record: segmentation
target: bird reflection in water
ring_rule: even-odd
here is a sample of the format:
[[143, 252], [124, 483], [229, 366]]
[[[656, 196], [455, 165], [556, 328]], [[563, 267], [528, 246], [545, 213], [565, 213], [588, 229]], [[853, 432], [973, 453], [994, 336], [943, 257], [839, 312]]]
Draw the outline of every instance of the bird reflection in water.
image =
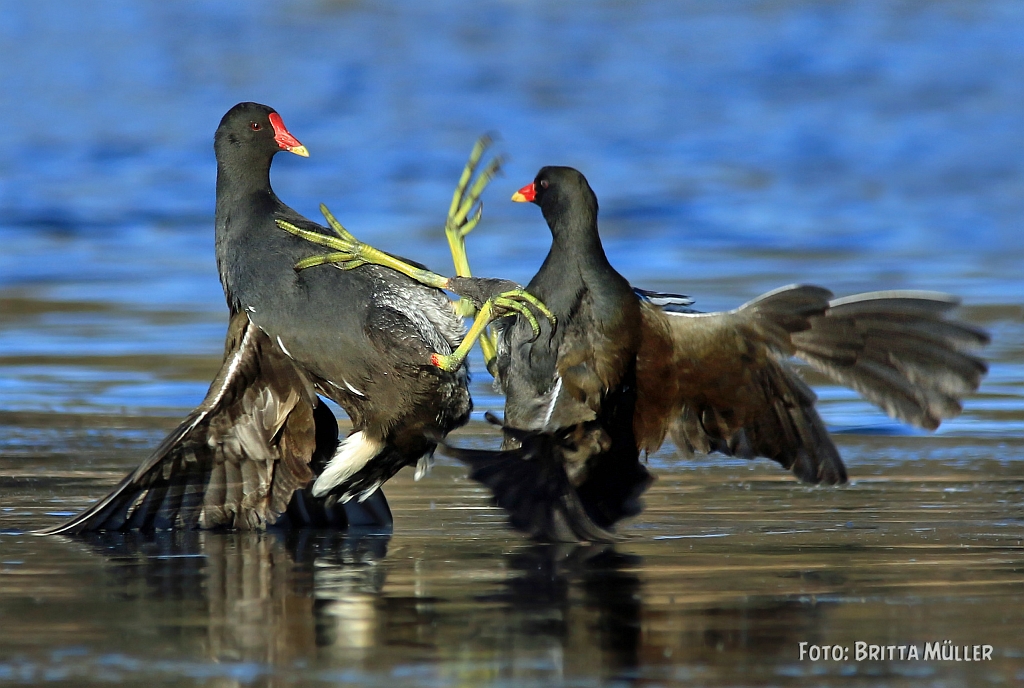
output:
[[517, 666], [517, 646], [524, 642], [532, 646], [541, 643], [555, 649], [549, 653], [559, 673], [566, 675], [586, 675], [595, 672], [594, 662], [602, 664], [601, 674], [613, 677], [638, 666], [642, 615], [641, 581], [635, 573], [642, 567], [642, 557], [620, 553], [610, 545], [594, 547], [569, 544], [537, 545], [508, 556], [508, 564], [511, 574], [502, 591], [481, 599], [503, 605], [506, 621], [505, 632], [510, 635], [508, 665]]
[[105, 583], [137, 627], [162, 636], [157, 646], [178, 646], [189, 657], [219, 662], [249, 662], [262, 671], [259, 685], [287, 684], [298, 667], [322, 677], [341, 671], [354, 680], [404, 665], [448, 681], [529, 681], [601, 676], [604, 680], [677, 679], [684, 667], [691, 679], [723, 662], [753, 676], [767, 658], [785, 656], [801, 641], [824, 637], [820, 628], [832, 605], [806, 597], [802, 590], [842, 588], [843, 580], [805, 580], [785, 565], [770, 576], [779, 589], [761, 596], [741, 592], [765, 586], [765, 571], [740, 569], [709, 581], [700, 554], [683, 561], [627, 553], [618, 545], [595, 546], [523, 544], [502, 555], [474, 542], [442, 543], [411, 538], [395, 544], [388, 535], [302, 530], [289, 532], [237, 533], [178, 531], [143, 535], [136, 533], [92, 533], [85, 539], [107, 559]]
[[383, 587], [385, 576], [381, 563], [387, 552], [390, 534], [298, 530], [285, 532], [249, 532], [167, 531], [148, 534], [109, 532], [90, 533], [83, 537], [110, 560], [110, 586], [122, 589], [127, 597], [138, 601], [138, 613], [151, 615], [153, 628], [174, 635], [175, 643], [198, 644], [200, 653], [215, 661], [250, 661], [273, 667], [313, 661], [324, 644], [355, 649], [368, 647], [374, 640], [375, 601]]
[[[466, 623], [454, 623], [452, 606], [464, 609], [459, 600], [420, 594], [431, 587], [429, 572], [417, 583], [417, 566], [407, 573], [405, 559], [385, 564], [390, 535], [301, 530], [286, 532], [245, 532], [173, 531], [148, 534], [107, 532], [85, 534], [85, 540], [108, 560], [108, 585], [136, 604], [134, 615], [150, 617], [147, 625], [215, 661], [248, 661], [276, 667], [327, 659], [330, 664], [356, 662], [398, 647], [423, 659], [469, 644], [498, 664], [516, 664], [525, 654], [536, 658], [538, 652], [567, 658], [601, 656], [612, 673], [637, 665], [641, 612], [640, 580], [631, 572], [641, 565], [639, 557], [620, 554], [609, 546], [597, 548], [571, 545], [533, 545], [504, 556], [508, 578], [497, 585], [485, 582], [462, 592], [474, 602], [487, 602], [475, 623], [492, 628], [497, 637], [466, 638]], [[389, 567], [401, 578], [411, 572], [413, 586], [384, 590]]]

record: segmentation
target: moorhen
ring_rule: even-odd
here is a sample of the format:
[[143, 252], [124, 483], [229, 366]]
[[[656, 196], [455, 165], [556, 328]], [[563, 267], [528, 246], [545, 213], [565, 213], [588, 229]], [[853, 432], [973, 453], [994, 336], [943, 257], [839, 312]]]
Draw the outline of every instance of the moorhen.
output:
[[513, 315], [500, 321], [496, 381], [506, 394], [503, 450], [444, 449], [470, 464], [473, 477], [489, 486], [515, 527], [542, 541], [609, 540], [614, 523], [641, 510], [639, 497], [652, 480], [639, 455], [657, 450], [668, 433], [684, 453], [717, 451], [736, 457], [773, 459], [807, 483], [839, 484], [848, 479], [843, 462], [814, 406], [815, 395], [786, 359], [795, 355], [832, 380], [855, 389], [895, 418], [929, 430], [961, 412], [961, 398], [977, 389], [987, 366], [968, 351], [989, 342], [986, 333], [945, 316], [959, 301], [944, 294], [913, 291], [874, 292], [837, 299], [825, 288], [801, 285], [779, 288], [726, 313], [697, 313], [684, 297], [635, 290], [609, 263], [598, 235], [598, 201], [584, 176], [572, 167], [545, 167], [512, 200], [538, 204], [554, 238], [542, 267], [526, 288], [554, 312], [554, 323], [541, 319], [539, 336]]
[[[240, 103], [227, 112], [216, 131], [214, 145], [218, 168], [216, 192], [216, 258], [231, 317], [224, 362], [203, 402], [138, 469], [124, 479], [112, 493], [70, 521], [45, 532], [72, 533], [88, 530], [212, 527], [260, 528], [277, 523], [341, 526], [354, 521], [390, 526], [390, 511], [378, 487], [406, 465], [428, 466], [438, 438], [468, 421], [471, 404], [466, 366], [438, 366], [435, 359], [452, 354], [463, 341], [463, 325], [446, 293], [377, 264], [360, 270], [293, 270], [294, 263], [309, 255], [309, 243], [279, 228], [278, 221], [317, 234], [328, 232], [281, 202], [270, 186], [272, 157], [283, 150], [307, 157], [307, 150], [289, 133], [275, 109], [255, 103]], [[500, 295], [505, 308], [490, 308], [491, 317], [517, 309], [520, 290], [509, 296], [499, 294], [509, 281], [465, 279], [445, 286], [479, 303]], [[338, 402], [352, 419], [353, 431], [338, 445], [338, 424], [318, 393]], [[471, 194], [459, 208], [462, 221], [475, 218], [462, 206], [476, 203]]]

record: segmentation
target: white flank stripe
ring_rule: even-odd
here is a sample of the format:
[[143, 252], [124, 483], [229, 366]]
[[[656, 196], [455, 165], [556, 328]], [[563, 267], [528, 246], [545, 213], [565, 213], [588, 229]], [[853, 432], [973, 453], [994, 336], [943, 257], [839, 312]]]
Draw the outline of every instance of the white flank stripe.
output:
[[553, 413], [562, 385], [562, 378], [559, 376], [551, 393], [551, 399], [546, 410], [543, 422], [542, 429], [546, 429]]
[[334, 455], [313, 485], [312, 491], [313, 497], [321, 497], [353, 475], [361, 469], [383, 449], [383, 444], [369, 438], [362, 431], [358, 431], [344, 439], [340, 444]]
[[279, 336], [276, 337], [277, 342], [284, 353], [291, 358], [291, 355], [283, 343], [283, 342]]
[[361, 397], [366, 397], [363, 393], [351, 385], [347, 380], [343, 378], [343, 381], [348, 390], [357, 395]]
[[[244, 355], [252, 331], [254, 326], [250, 323], [245, 332], [238, 348], [233, 355], [228, 367], [228, 370], [221, 386], [212, 402], [208, 406], [209, 410], [216, 409], [223, 397], [229, 385], [231, 384]], [[185, 433], [186, 434], [196, 427], [198, 423], [208, 416], [208, 411], [197, 416], [196, 418]]]

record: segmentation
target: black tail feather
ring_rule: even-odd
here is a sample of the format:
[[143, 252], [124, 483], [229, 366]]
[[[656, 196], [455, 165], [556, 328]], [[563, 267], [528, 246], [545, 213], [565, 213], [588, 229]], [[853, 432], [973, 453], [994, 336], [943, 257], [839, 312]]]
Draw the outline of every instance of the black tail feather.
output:
[[[536, 433], [519, 437], [521, 447], [498, 451], [461, 448], [442, 443], [442, 452], [471, 466], [470, 477], [491, 489], [497, 505], [508, 512], [511, 525], [535, 540], [561, 542], [613, 542], [620, 538], [608, 529], [617, 519], [639, 512], [639, 496], [650, 482], [650, 477], [642, 466], [637, 465], [644, 475], [624, 492], [622, 504], [589, 504], [572, 483], [565, 469], [565, 438], [559, 435]], [[608, 522], [606, 526], [598, 525], [597, 519]]]

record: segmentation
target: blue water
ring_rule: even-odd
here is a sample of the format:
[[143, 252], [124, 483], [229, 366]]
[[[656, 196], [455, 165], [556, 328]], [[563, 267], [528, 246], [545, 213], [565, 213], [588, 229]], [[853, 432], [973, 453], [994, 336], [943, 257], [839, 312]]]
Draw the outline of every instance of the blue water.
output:
[[[323, 201], [363, 240], [451, 271], [439, 228], [464, 157], [477, 134], [494, 131], [509, 162], [486, 196], [486, 218], [469, 243], [475, 272], [527, 281], [546, 252], [549, 236], [536, 209], [505, 202], [543, 164], [571, 164], [585, 171], [602, 201], [602, 234], [613, 263], [637, 285], [692, 294], [703, 309], [730, 308], [770, 288], [796, 281], [825, 284], [840, 294], [879, 288], [937, 289], [963, 295], [973, 318], [996, 333], [987, 399], [968, 408], [1011, 411], [1012, 427], [982, 422], [984, 432], [1022, 431], [1021, 301], [1024, 294], [1024, 116], [1024, 6], [1015, 0], [962, 3], [817, 2], [643, 3], [359, 3], [304, 1], [284, 3], [0, 3], [0, 73], [6, 152], [0, 163], [0, 294], [0, 409], [178, 414], [200, 400], [222, 343], [224, 306], [212, 255], [213, 130], [225, 110], [240, 99], [271, 103], [313, 155], [308, 160], [278, 155], [273, 182], [281, 198], [311, 217]], [[826, 418], [835, 426], [886, 423], [840, 390], [824, 390]], [[475, 390], [479, 412], [501, 405], [479, 372]], [[182, 356], [209, 362], [193, 373], [174, 372]]]

